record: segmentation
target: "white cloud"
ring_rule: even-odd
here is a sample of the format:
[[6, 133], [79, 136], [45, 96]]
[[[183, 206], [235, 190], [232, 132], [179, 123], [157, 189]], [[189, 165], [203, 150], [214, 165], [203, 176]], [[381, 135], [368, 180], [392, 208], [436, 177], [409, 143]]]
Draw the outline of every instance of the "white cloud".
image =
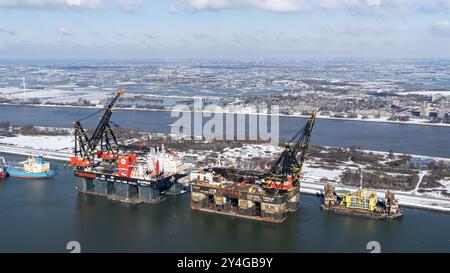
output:
[[64, 36], [73, 36], [74, 34], [71, 30], [66, 27], [62, 26], [58, 27], [56, 31], [60, 34]]
[[118, 6], [125, 11], [132, 11], [136, 10], [143, 5], [143, 0], [0, 0], [0, 8], [18, 8], [41, 9], [69, 9], [75, 10], [90, 9], [92, 10], [99, 9], [109, 4], [114, 4]]
[[347, 11], [353, 14], [362, 14], [393, 15], [407, 11], [426, 11], [431, 12], [441, 10], [442, 13], [442, 8], [450, 8], [450, 0], [177, 0], [176, 4], [169, 7], [170, 12], [183, 11], [187, 11], [191, 12], [200, 11], [216, 11], [234, 9], [256, 9], [280, 13], [285, 13], [304, 12], [312, 10]]
[[48, 9], [95, 9], [100, 8], [103, 4], [103, 0], [0, 0], [0, 7], [15, 8], [27, 8]]
[[179, 0], [177, 3], [169, 8], [172, 12], [180, 10], [191, 11], [204, 11], [202, 10], [217, 11], [231, 9], [246, 9], [250, 8], [282, 13], [299, 12], [308, 10], [307, 0]]
[[382, 2], [382, 0], [310, 0], [309, 3], [314, 4], [320, 8], [327, 10], [341, 10], [345, 9], [364, 10], [368, 10], [378, 8], [385, 6], [389, 2], [395, 2], [399, 0], [391, 0]]
[[442, 37], [450, 37], [450, 22], [445, 20], [437, 22], [430, 27], [430, 31], [432, 35]]

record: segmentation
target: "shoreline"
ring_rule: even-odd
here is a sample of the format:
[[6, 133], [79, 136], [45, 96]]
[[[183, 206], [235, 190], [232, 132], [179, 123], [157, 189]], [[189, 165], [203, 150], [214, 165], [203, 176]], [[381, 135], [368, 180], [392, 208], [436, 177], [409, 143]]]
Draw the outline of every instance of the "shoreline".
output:
[[[246, 115], [269, 116], [283, 117], [294, 118], [309, 118], [309, 115], [293, 114], [295, 115], [279, 114], [273, 114], [253, 112], [242, 112], [242, 113], [226, 111], [210, 111], [206, 110], [198, 111], [192, 111], [185, 109], [174, 107], [167, 109], [147, 109], [127, 107], [115, 107], [116, 110], [136, 111], [159, 112], [173, 112], [171, 111], [187, 113], [188, 112], [192, 112], [214, 114], [229, 114]], [[348, 121], [363, 122], [374, 123], [395, 124], [402, 125], [425, 126], [446, 127], [450, 127], [450, 123], [429, 123], [417, 121], [393, 121], [382, 119], [376, 119], [348, 118], [344, 117], [342, 118], [327, 116], [323, 116], [319, 113], [316, 118], [326, 120]], [[31, 104], [0, 103], [0, 106], [36, 107], [61, 108], [86, 109], [101, 109], [104, 107], [96, 106], [85, 106], [63, 105], [53, 105]], [[173, 126], [170, 123], [169, 126]]]
[[[395, 193], [400, 205], [405, 207], [430, 211], [437, 212], [450, 213], [450, 198], [443, 198], [431, 197], [416, 195], [410, 192], [400, 191], [392, 191]], [[59, 152], [40, 149], [36, 149], [0, 144], [0, 154], [16, 155], [23, 156], [36, 156], [40, 155], [47, 159], [66, 163], [70, 162], [70, 154], [66, 152]], [[301, 193], [315, 196], [323, 188], [323, 184], [317, 179], [305, 176], [305, 178], [300, 189]], [[383, 196], [386, 190], [382, 189], [369, 189], [378, 193], [378, 195]], [[355, 191], [358, 189], [347, 185], [346, 188]]]

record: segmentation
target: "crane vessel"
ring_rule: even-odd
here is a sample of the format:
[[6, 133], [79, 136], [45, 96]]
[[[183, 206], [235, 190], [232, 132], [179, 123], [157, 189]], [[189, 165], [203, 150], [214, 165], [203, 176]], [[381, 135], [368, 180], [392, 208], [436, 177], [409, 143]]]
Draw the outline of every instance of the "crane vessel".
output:
[[301, 173], [307, 153], [316, 117], [315, 111], [305, 125], [284, 147], [282, 152], [267, 172], [261, 172], [250, 170], [239, 170], [234, 168], [214, 167], [200, 170], [191, 174], [191, 209], [209, 212], [277, 223], [283, 222], [287, 217], [287, 212], [297, 211], [299, 207]]
[[99, 123], [91, 135], [86, 132], [81, 124], [82, 120], [92, 117], [95, 113], [81, 120], [74, 122], [75, 140], [74, 154], [71, 158], [71, 164], [74, 168], [74, 174], [77, 178], [76, 188], [79, 192], [104, 196], [114, 200], [136, 204], [143, 203], [153, 203], [161, 201], [164, 197], [164, 192], [174, 184], [177, 176], [183, 172], [182, 161], [172, 153], [165, 152], [163, 147], [160, 149], [156, 148], [151, 153], [133, 150], [122, 149], [110, 125], [110, 119], [113, 112], [113, 108], [116, 103], [124, 94], [127, 89], [126, 87], [118, 92], [105, 108]]

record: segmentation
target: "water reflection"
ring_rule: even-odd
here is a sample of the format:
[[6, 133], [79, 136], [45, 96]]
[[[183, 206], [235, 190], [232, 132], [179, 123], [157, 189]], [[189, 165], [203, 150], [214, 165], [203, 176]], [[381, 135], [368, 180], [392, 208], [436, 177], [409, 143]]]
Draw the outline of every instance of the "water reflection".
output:
[[66, 252], [65, 247], [68, 241], [80, 241], [84, 252], [293, 252], [367, 252], [366, 246], [369, 241], [375, 240], [381, 243], [383, 252], [401, 251], [422, 252], [437, 251], [446, 252], [450, 251], [450, 223], [448, 214], [409, 209], [403, 209], [404, 217], [391, 221], [382, 221], [336, 214], [320, 210], [318, 197], [302, 196], [300, 210], [295, 213], [290, 213], [288, 219], [281, 224], [266, 223], [196, 211], [192, 211], [189, 206], [190, 195], [170, 196], [161, 203], [136, 206], [110, 201], [105, 198], [78, 193], [75, 189], [73, 174], [70, 170], [64, 170], [61, 163], [51, 163], [59, 168], [54, 181], [30, 181], [18, 179], [4, 180], [0, 184], [0, 252], [12, 251], [23, 252]]

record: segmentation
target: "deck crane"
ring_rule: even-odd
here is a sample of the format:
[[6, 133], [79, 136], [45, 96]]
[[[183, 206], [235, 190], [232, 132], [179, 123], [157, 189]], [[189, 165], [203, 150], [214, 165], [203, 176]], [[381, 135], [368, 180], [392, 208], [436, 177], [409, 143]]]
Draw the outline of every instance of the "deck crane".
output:
[[[299, 185], [301, 176], [301, 173], [309, 146], [310, 141], [317, 113], [315, 110], [312, 115], [308, 120], [305, 126], [298, 132], [294, 136], [289, 143], [284, 144], [284, 150], [278, 158], [272, 165], [268, 172], [265, 173], [264, 178], [265, 188], [269, 190], [288, 190]], [[290, 144], [295, 141], [296, 138], [297, 140], [294, 145]], [[297, 157], [300, 152], [299, 158]]]
[[[113, 160], [117, 158], [117, 149], [118, 145], [117, 140], [110, 126], [109, 122], [113, 111], [113, 107], [120, 97], [122, 97], [127, 89], [127, 87], [119, 91], [105, 108], [103, 116], [101, 118], [99, 123], [91, 136], [89, 137], [81, 124], [81, 121], [93, 116], [103, 110], [98, 111], [74, 123], [75, 137], [75, 142], [74, 155], [71, 159], [71, 164], [75, 166], [81, 166], [85, 167], [94, 165], [94, 159], [96, 155], [107, 160]], [[96, 149], [100, 143], [99, 151]]]

